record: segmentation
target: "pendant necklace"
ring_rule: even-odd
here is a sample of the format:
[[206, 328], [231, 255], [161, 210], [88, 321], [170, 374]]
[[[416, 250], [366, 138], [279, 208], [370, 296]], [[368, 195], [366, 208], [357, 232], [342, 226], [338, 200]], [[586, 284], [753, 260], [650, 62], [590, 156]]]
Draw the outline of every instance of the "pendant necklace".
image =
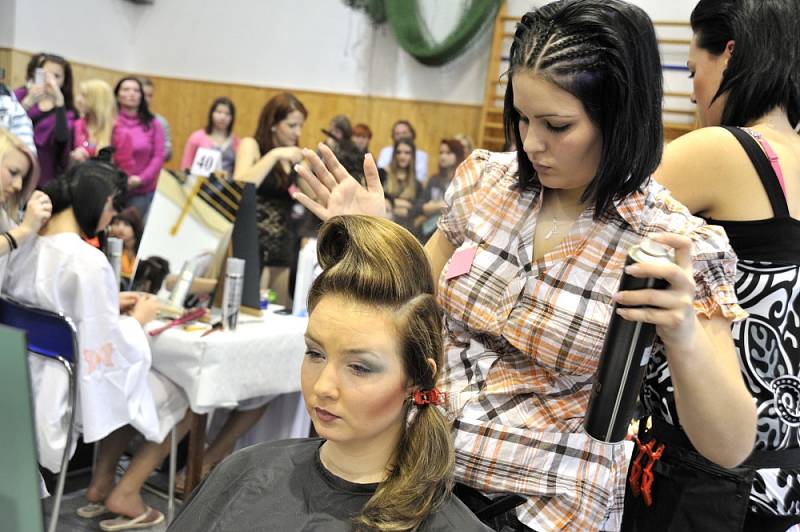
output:
[[550, 230], [545, 234], [545, 239], [548, 240], [556, 233], [558, 232], [558, 225], [559, 221], [556, 217], [552, 217], [552, 226]]

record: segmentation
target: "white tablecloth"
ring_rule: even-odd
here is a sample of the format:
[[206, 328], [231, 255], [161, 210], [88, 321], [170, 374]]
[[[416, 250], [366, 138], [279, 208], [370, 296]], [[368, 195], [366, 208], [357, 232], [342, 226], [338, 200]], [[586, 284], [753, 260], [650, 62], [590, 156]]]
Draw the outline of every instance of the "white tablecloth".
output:
[[[262, 318], [240, 315], [237, 331], [228, 332], [220, 330], [203, 337], [203, 331], [186, 331], [179, 327], [172, 328], [150, 339], [154, 367], [184, 390], [189, 400], [192, 411], [201, 414], [208, 413], [216, 408], [235, 408], [240, 401], [263, 396], [300, 391], [300, 369], [305, 349], [304, 336], [308, 318], [278, 315], [266, 310]], [[148, 331], [162, 324], [155, 322], [147, 327]]]

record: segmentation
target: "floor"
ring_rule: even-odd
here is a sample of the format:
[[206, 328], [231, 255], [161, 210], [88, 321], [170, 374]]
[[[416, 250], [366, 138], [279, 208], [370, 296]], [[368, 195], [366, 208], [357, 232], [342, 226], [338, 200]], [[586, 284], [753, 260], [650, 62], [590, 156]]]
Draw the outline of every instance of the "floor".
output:
[[[65, 494], [62, 500], [57, 529], [58, 532], [69, 532], [100, 531], [99, 522], [104, 519], [111, 519], [113, 515], [109, 514], [92, 519], [86, 519], [79, 517], [76, 513], [77, 509], [86, 503], [84, 496], [90, 477], [88, 472], [82, 474], [72, 475], [68, 478], [65, 488]], [[143, 497], [148, 505], [158, 509], [166, 515], [167, 511], [167, 499], [145, 490]], [[148, 484], [156, 489], [166, 489], [167, 479], [166, 475], [159, 473], [155, 473]], [[52, 511], [53, 497], [43, 500], [45, 519], [49, 520]], [[159, 525], [146, 529], [155, 532], [165, 532], [167, 527], [165, 522]], [[180, 507], [180, 499], [176, 499], [176, 514]]]

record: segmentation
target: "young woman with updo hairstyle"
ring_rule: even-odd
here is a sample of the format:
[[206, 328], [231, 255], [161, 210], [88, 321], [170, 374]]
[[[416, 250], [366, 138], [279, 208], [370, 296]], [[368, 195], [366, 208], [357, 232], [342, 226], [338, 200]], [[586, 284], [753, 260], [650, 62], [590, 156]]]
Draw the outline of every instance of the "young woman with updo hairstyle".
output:
[[[657, 335], [647, 373], [669, 370], [680, 422], [700, 454], [723, 467], [735, 467], [751, 453], [755, 435], [756, 408], [739, 371], [731, 335], [731, 324], [746, 317], [734, 294], [735, 257], [722, 230], [694, 216], [651, 177], [659, 164], [663, 143], [661, 62], [653, 23], [641, 8], [619, 0], [559, 0], [531, 10], [518, 22], [510, 51], [504, 110], [507, 137], [518, 149], [508, 154], [477, 150], [458, 168], [444, 199], [448, 206], [426, 246], [444, 315], [446, 361], [439, 384], [448, 394], [447, 412], [453, 419], [457, 482], [479, 501], [485, 494], [514, 493], [524, 496], [524, 503], [491, 521], [496, 529], [593, 531], [620, 529], [629, 458], [623, 445], [594, 441], [583, 428], [592, 386], [615, 303], [622, 319], [655, 324]], [[365, 164], [366, 189], [345, 174], [328, 150], [321, 149], [324, 161], [306, 149], [311, 168], [298, 170], [315, 191], [318, 202], [297, 194], [298, 200], [322, 218], [343, 213], [384, 214], [383, 191], [370, 159]], [[675, 264], [640, 264], [626, 269], [633, 276], [666, 279], [665, 289], [618, 291], [628, 250], [646, 237], [674, 250]]]
[[[15, 94], [30, 117], [34, 128], [34, 136], [41, 173], [38, 185], [40, 188], [63, 173], [68, 165], [72, 139], [71, 134], [72, 124], [76, 117], [73, 99], [73, 78], [71, 64], [61, 56], [47, 53], [34, 55], [28, 65], [26, 85], [15, 90]], [[44, 85], [36, 85], [35, 73], [38, 69], [44, 70]]]
[[209, 148], [217, 150], [221, 153], [221, 170], [229, 176], [233, 176], [236, 154], [239, 144], [239, 138], [233, 132], [236, 116], [235, 104], [228, 97], [218, 97], [212, 103], [209, 109], [206, 127], [192, 133], [186, 143], [181, 162], [181, 169], [185, 170], [191, 168], [198, 148]]
[[457, 498], [451, 495], [454, 452], [448, 422], [437, 406], [436, 383], [443, 364], [441, 314], [433, 294], [434, 286], [424, 249], [409, 232], [384, 219], [361, 216], [334, 217], [321, 228], [317, 252], [322, 272], [311, 287], [305, 357], [301, 368], [301, 386], [304, 400], [319, 438], [289, 440], [260, 444], [235, 453], [216, 468], [172, 524], [170, 531], [252, 530], [409, 531], [488, 531]]
[[303, 126], [308, 114], [303, 104], [291, 93], [281, 93], [270, 99], [262, 109], [255, 134], [242, 140], [237, 153], [234, 177], [237, 181], [253, 183], [257, 189], [257, 216], [261, 261], [261, 266], [265, 269], [261, 284], [275, 290], [280, 304], [286, 305], [290, 302], [289, 287], [289, 276], [290, 268], [299, 251], [296, 222], [292, 219], [293, 200], [289, 191], [297, 182], [293, 165], [302, 161], [302, 153], [298, 145]]
[[81, 117], [75, 121], [73, 131], [73, 148], [70, 156], [73, 161], [84, 161], [96, 156], [101, 149], [110, 146], [114, 148], [113, 159], [114, 164], [126, 173], [135, 172], [135, 162], [133, 158], [133, 148], [130, 135], [122, 128], [116, 127], [117, 117], [117, 106], [112, 88], [104, 80], [94, 79], [81, 82], [78, 87], [78, 92], [76, 96], [76, 105]]
[[[6, 130], [0, 128], [0, 230], [3, 234], [0, 238], [0, 289], [3, 285], [6, 266], [11, 254], [30, 239], [35, 238], [40, 228], [49, 219], [52, 209], [52, 203], [47, 195], [35, 189], [39, 176], [39, 168], [36, 158], [21, 140]], [[20, 221], [20, 206], [27, 203], [24, 216]]]
[[651, 506], [629, 493], [626, 499], [625, 530], [673, 530], [783, 532], [800, 522], [800, 401], [800, 205], [800, 38], [800, 5], [794, 0], [700, 0], [689, 17], [693, 32], [687, 64], [693, 84], [692, 100], [696, 103], [701, 128], [672, 141], [668, 146], [655, 177], [694, 213], [724, 228], [738, 257], [736, 293], [748, 317], [733, 326], [733, 340], [742, 376], [753, 396], [758, 415], [755, 449], [741, 469], [721, 469], [698, 454], [697, 443], [679, 417], [671, 380], [661, 371], [650, 373], [645, 385], [645, 405], [653, 417], [653, 425], [640, 436], [644, 444], [653, 440], [666, 444], [661, 467], [656, 467]]

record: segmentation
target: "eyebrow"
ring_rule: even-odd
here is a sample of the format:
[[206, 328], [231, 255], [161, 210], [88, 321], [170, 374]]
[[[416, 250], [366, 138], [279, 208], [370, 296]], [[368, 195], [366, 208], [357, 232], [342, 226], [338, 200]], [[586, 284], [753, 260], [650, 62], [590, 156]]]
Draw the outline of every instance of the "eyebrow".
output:
[[[381, 353], [374, 350], [369, 349], [365, 348], [351, 348], [343, 351], [344, 354], [349, 355], [371, 355], [379, 358], [383, 355]], [[311, 334], [307, 333], [304, 335], [306, 340], [322, 348], [322, 344], [318, 341], [311, 336]]]
[[[542, 114], [534, 115], [534, 118], [538, 119], [549, 118], [559, 118], [566, 119], [575, 118], [576, 115], [569, 114], [547, 113]], [[518, 107], [514, 106], [514, 110], [517, 114], [526, 115]]]

